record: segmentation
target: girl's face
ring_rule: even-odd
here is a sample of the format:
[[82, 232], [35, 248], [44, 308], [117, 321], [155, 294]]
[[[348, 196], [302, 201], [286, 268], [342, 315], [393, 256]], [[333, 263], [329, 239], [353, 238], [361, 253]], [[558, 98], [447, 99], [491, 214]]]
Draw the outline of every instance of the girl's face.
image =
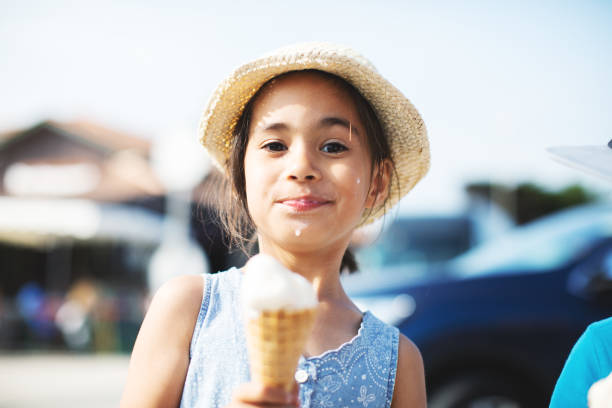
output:
[[257, 228], [261, 248], [270, 245], [278, 245], [290, 251], [303, 251], [347, 245], [353, 230], [358, 224], [364, 210], [384, 198], [384, 194], [375, 194], [387, 187], [371, 184], [372, 168], [363, 126], [348, 95], [329, 80], [312, 73], [298, 73], [281, 78], [267, 87], [254, 104], [244, 162], [247, 202], [249, 212]]

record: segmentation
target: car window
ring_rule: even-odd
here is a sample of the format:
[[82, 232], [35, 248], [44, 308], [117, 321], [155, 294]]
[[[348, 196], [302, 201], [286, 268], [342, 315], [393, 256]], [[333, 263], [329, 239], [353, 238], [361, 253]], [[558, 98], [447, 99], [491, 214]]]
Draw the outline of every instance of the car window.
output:
[[568, 262], [577, 256], [589, 246], [603, 238], [612, 236], [612, 207], [581, 208], [560, 213], [538, 220], [530, 224], [516, 228], [504, 236], [484, 244], [451, 261], [452, 269], [459, 275], [469, 276], [484, 273], [501, 272], [516, 269], [539, 271], [557, 268]]
[[356, 257], [361, 268], [365, 270], [384, 268], [409, 264], [419, 266], [449, 260], [464, 252], [470, 248], [473, 237], [472, 223], [468, 217], [415, 217], [413, 218], [401, 218], [384, 227], [382, 232], [372, 244], [361, 248], [356, 251]]

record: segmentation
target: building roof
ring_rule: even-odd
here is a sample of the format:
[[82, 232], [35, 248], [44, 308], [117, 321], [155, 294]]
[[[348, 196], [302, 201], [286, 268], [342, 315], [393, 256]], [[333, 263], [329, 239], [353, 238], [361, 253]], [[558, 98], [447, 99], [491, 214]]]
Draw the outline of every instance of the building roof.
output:
[[52, 120], [47, 120], [38, 123], [28, 128], [14, 130], [6, 132], [0, 133], [0, 149], [6, 144], [42, 128], [48, 128], [69, 137], [79, 139], [105, 150], [113, 151], [124, 150], [135, 150], [147, 157], [151, 146], [151, 142], [143, 138], [130, 134], [113, 130], [91, 122], [85, 121], [60, 122]]
[[[0, 134], [0, 155], [5, 153], [10, 156], [5, 161], [19, 163], [20, 158], [11, 156], [10, 146], [25, 142], [35, 146], [38, 141], [37, 135], [41, 133], [52, 133], [71, 143], [78, 143], [102, 154], [96, 156], [80, 155], [68, 150], [64, 157], [62, 152], [56, 152], [63, 160], [52, 160], [47, 162], [44, 154], [37, 160], [21, 163], [27, 167], [21, 167], [17, 174], [16, 166], [12, 171], [13, 181], [19, 173], [23, 180], [15, 181], [12, 185], [25, 186], [25, 190], [10, 190], [7, 183], [0, 183], [0, 196], [5, 195], [55, 197], [77, 197], [102, 201], [121, 202], [143, 196], [154, 196], [164, 194], [164, 189], [149, 162], [152, 143], [148, 140], [114, 130], [87, 121], [60, 122], [47, 119], [30, 127]], [[82, 179], [89, 174], [84, 168], [74, 169], [75, 165], [80, 165], [86, 163], [94, 167], [90, 177]], [[0, 181], [8, 169], [0, 167]], [[76, 190], [68, 193], [71, 183], [76, 183]], [[35, 149], [30, 149], [35, 155], [41, 153]], [[45, 165], [55, 168], [55, 172], [50, 171]], [[54, 190], [45, 187], [62, 187]], [[82, 183], [89, 186], [84, 191]], [[77, 171], [80, 179], [74, 178]], [[39, 189], [38, 185], [46, 188]]]

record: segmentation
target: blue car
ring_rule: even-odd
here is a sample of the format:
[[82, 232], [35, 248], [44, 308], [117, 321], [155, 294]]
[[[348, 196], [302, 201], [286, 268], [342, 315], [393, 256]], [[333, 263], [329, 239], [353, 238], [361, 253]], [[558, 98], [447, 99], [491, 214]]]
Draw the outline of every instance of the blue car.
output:
[[612, 315], [612, 206], [599, 205], [575, 208], [554, 214], [517, 228], [499, 238], [474, 248], [448, 262], [426, 268], [409, 264], [362, 272], [345, 278], [344, 283], [348, 293], [362, 309], [369, 309], [384, 320], [395, 325], [419, 347], [424, 359], [429, 408], [547, 407], [557, 377], [572, 346], [589, 323]]

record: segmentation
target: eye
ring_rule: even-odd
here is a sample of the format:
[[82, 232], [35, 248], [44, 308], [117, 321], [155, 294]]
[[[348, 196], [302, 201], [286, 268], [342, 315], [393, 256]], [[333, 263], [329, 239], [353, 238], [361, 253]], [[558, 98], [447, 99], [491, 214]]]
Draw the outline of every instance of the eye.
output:
[[262, 146], [263, 149], [266, 150], [274, 152], [278, 152], [286, 150], [286, 148], [284, 144], [280, 142], [270, 142]]
[[348, 148], [342, 144], [338, 142], [329, 142], [324, 145], [320, 150], [326, 153], [332, 153], [332, 154], [336, 153], [340, 153], [348, 150]]

